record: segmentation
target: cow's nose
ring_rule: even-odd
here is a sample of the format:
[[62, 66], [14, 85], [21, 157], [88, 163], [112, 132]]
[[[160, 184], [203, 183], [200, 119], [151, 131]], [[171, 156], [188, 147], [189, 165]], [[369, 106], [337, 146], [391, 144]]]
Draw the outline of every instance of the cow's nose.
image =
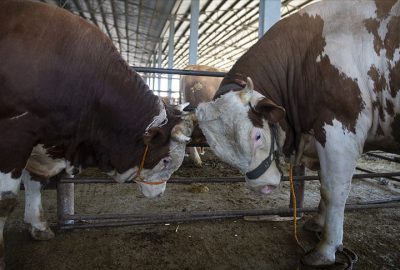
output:
[[165, 157], [167, 158], [163, 158], [162, 161], [163, 165], [165, 168], [168, 167], [168, 166], [171, 162], [172, 158], [171, 160], [171, 157]]

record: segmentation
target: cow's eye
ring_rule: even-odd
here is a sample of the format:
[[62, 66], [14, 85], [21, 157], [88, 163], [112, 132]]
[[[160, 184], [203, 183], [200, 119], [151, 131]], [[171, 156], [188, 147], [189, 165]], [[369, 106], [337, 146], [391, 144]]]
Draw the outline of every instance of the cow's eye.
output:
[[261, 139], [261, 134], [259, 133], [257, 133], [255, 137], [255, 140], [258, 141]]

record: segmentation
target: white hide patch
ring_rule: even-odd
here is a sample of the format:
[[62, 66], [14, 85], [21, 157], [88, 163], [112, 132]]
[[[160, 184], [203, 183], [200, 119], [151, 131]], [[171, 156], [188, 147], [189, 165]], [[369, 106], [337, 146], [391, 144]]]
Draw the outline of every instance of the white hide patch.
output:
[[[29, 158], [25, 169], [32, 173], [43, 177], [48, 178], [52, 177], [58, 174], [67, 167], [67, 163], [65, 159], [60, 159], [58, 158], [54, 159], [49, 156], [46, 150], [41, 143], [33, 148], [32, 152]], [[73, 169], [69, 167], [70, 171]]]
[[[212, 102], [202, 103], [197, 107], [196, 114], [200, 127], [210, 146], [217, 156], [222, 160], [239, 169], [243, 174], [257, 167], [269, 154], [271, 143], [271, 135], [268, 124], [264, 121], [264, 129], [255, 128], [248, 116], [249, 104], [244, 104], [240, 98], [240, 92], [229, 92]], [[253, 180], [246, 179], [248, 185], [252, 188], [264, 188], [266, 191], [266, 185], [275, 186], [279, 184], [281, 176], [274, 161], [268, 170], [258, 178]], [[258, 101], [264, 97], [256, 91], [252, 91], [250, 102], [254, 106]], [[254, 130], [260, 132], [262, 142], [254, 142]], [[282, 136], [283, 131], [280, 128], [279, 132]], [[281, 144], [285, 138], [280, 138]]]
[[[208, 143], [218, 157], [229, 164], [239, 169], [242, 173], [246, 172], [251, 161], [251, 151], [250, 136], [253, 125], [247, 115], [249, 108], [248, 104], [243, 104], [239, 96], [239, 92], [229, 92], [214, 101], [205, 103], [200, 103], [196, 111], [196, 115], [198, 119], [199, 126], [206, 138]], [[262, 98], [261, 94], [254, 92], [258, 98]]]
[[[374, 91], [374, 82], [368, 73], [373, 68], [389, 82], [389, 73], [388, 66], [394, 67], [396, 62], [399, 61], [400, 55], [399, 49], [395, 49], [395, 54], [393, 60], [386, 59], [386, 49], [383, 48], [377, 53], [374, 46], [374, 35], [367, 30], [365, 23], [366, 19], [377, 19], [377, 9], [375, 1], [358, 0], [360, 1], [326, 1], [307, 7], [300, 11], [300, 14], [307, 14], [311, 16], [320, 16], [324, 21], [330, 23], [324, 23], [323, 32], [323, 36], [326, 42], [322, 56], [327, 56], [333, 66], [337, 68], [344, 76], [350, 78], [356, 82], [361, 92], [361, 97], [364, 103], [365, 109], [364, 114], [368, 114], [367, 119], [371, 119], [370, 123], [371, 127], [368, 131], [368, 141], [374, 141], [379, 125], [387, 137], [391, 132], [391, 118], [386, 111], [388, 100], [395, 104], [400, 104], [400, 94], [393, 98], [390, 94], [388, 83], [385, 88], [378, 97]], [[378, 34], [383, 41], [388, 31], [387, 26], [392, 16], [388, 16], [379, 23]], [[382, 105], [385, 116], [383, 120], [380, 118], [378, 109], [374, 109], [372, 105], [376, 100]], [[391, 15], [400, 8], [400, 2], [397, 2], [392, 8]], [[321, 61], [321, 56], [317, 56], [316, 62]], [[395, 105], [395, 114], [399, 112]], [[362, 9], [358, 8], [362, 4]], [[337, 48], [346, 48], [345, 50]]]
[[4, 196], [8, 196], [7, 192], [12, 192], [16, 196], [18, 193], [20, 186], [21, 178], [17, 179], [13, 179], [11, 175], [11, 173], [0, 173], [0, 200], [4, 198], [2, 198], [2, 194], [4, 191], [6, 195]]

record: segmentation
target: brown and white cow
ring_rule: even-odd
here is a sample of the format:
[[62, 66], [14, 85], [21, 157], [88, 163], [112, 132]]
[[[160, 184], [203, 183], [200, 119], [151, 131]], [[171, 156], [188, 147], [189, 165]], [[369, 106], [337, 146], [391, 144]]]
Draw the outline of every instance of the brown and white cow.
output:
[[[183, 102], [188, 102], [189, 106], [196, 107], [203, 102], [207, 102], [212, 100], [222, 80], [223, 79], [219, 77], [201, 76], [185, 75], [180, 76], [180, 91]], [[214, 67], [209, 66], [205, 65], [189, 65], [184, 68], [185, 70], [204, 71], [217, 72], [221, 72], [220, 70]], [[196, 166], [201, 167], [202, 165], [202, 161], [200, 157], [196, 147], [188, 147], [189, 156], [193, 161]]]
[[[301, 163], [305, 154], [307, 158], [319, 158], [321, 182], [321, 199], [317, 216], [307, 225], [322, 230], [322, 239], [314, 249], [303, 257], [303, 262], [310, 265], [329, 265], [335, 261], [335, 252], [342, 245], [344, 210], [357, 160], [364, 150], [378, 149], [400, 154], [400, 0], [349, 0], [345, 1], [322, 1], [309, 6], [297, 13], [276, 23], [266, 34], [239, 59], [225, 77], [213, 102], [200, 104], [196, 113], [200, 126], [210, 146], [220, 158], [240, 169], [246, 176], [247, 185], [267, 195], [280, 183], [281, 175], [277, 167], [276, 155], [281, 148], [286, 156], [295, 155], [297, 163]], [[245, 80], [250, 76], [254, 83], [249, 78], [244, 89], [236, 80]]]
[[[7, 216], [14, 206], [22, 177], [26, 191], [26, 201], [25, 222], [29, 224], [33, 238], [46, 239], [54, 236], [45, 220], [40, 216], [41, 206], [40, 183], [31, 179], [31, 175], [47, 179], [65, 169], [70, 172], [72, 167], [96, 166], [110, 175], [117, 181], [122, 182], [136, 178], [145, 197], [154, 197], [164, 192], [167, 180], [183, 161], [185, 147], [191, 126], [181, 120], [180, 112], [164, 104], [148, 87], [140, 76], [127, 65], [109, 39], [97, 28], [84, 20], [62, 9], [36, 2], [13, 0], [1, 0], [0, 5], [0, 229], [0, 269], [4, 267], [3, 229]], [[147, 144], [148, 151], [140, 176], [137, 172]]]

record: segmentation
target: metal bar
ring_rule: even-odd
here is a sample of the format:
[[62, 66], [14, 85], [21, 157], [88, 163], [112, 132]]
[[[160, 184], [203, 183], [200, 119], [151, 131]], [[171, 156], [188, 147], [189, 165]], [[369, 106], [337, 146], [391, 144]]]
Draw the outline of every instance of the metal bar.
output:
[[[374, 173], [376, 172], [366, 169], [362, 168], [357, 166], [356, 169], [357, 170], [364, 172], [370, 173]], [[392, 177], [383, 177], [394, 181], [396, 181], [400, 182], [400, 179], [399, 179]]]
[[100, 0], [97, 0], [98, 7], [100, 8], [100, 12], [103, 23], [106, 29], [106, 31], [110, 39], [112, 39], [113, 38], [110, 31], [108, 23], [106, 19], [104, 10], [103, 6], [103, 2], [100, 2]]
[[192, 65], [197, 64], [197, 58], [198, 40], [199, 20], [199, 0], [191, 0], [191, 8], [190, 27], [190, 31], [189, 52], [189, 65]]
[[91, 20], [96, 26], [100, 28], [96, 18], [94, 14], [93, 13], [93, 9], [89, 1], [87, 0], [84, 1], [88, 9], [90, 16]]
[[83, 10], [79, 3], [80, 2], [75, 1], [77, 0], [72, 0], [72, 1], [78, 10], [79, 15], [86, 20], [87, 20], [86, 16], [84, 15]]
[[116, 31], [118, 40], [119, 50], [121, 53], [122, 51], [122, 47], [120, 34], [118, 24], [118, 20], [116, 14], [115, 2], [112, 0], [111, 1], [112, 14], [113, 16], [114, 24]]
[[74, 221], [65, 217], [68, 215], [73, 215], [74, 213], [74, 184], [72, 183], [59, 183], [61, 182], [57, 183], [57, 210], [58, 224], [64, 225], [68, 224], [72, 224], [75, 222]]
[[130, 44], [129, 31], [128, 27], [129, 21], [128, 19], [129, 15], [128, 1], [124, 1], [125, 17], [125, 31], [127, 44], [126, 59], [126, 60], [129, 65], [130, 61]]
[[[129, 215], [119, 215], [118, 219], [123, 219], [126, 221], [101, 222], [89, 224], [85, 223], [81, 224], [77, 223], [69, 225], [61, 225], [60, 228], [65, 230], [72, 229], [101, 228], [99, 227], [114, 227], [149, 224], [155, 224], [177, 222], [183, 222], [199, 220], [231, 219], [243, 218], [245, 216], [275, 215], [287, 216], [293, 214], [293, 209], [285, 208], [280, 208], [276, 209], [268, 209], [246, 210], [212, 211], [214, 212], [207, 211], [187, 213], [178, 212], [178, 213], [151, 215], [148, 214], [141, 217], [135, 214], [132, 220], [125, 218]], [[366, 202], [358, 204], [346, 204], [345, 210], [350, 211], [354, 210], [367, 209], [392, 208], [400, 207], [400, 203], [373, 203]], [[297, 209], [297, 213], [316, 212], [318, 209], [314, 207], [312, 208], [301, 208]], [[88, 217], [80, 220], [84, 221], [88, 220], [90, 215], [82, 215], [79, 217]], [[74, 219], [78, 216], [68, 216], [66, 218]], [[92, 215], [93, 221], [98, 218]]]
[[190, 70], [178, 69], [167, 69], [161, 68], [141, 67], [137, 67], [131, 66], [136, 72], [153, 73], [175, 74], [182, 75], [186, 75], [205, 76], [220, 77], [224, 77], [226, 73], [222, 72], [199, 71]]
[[389, 161], [394, 162], [400, 163], [400, 158], [398, 157], [392, 157], [394, 158], [384, 156], [374, 153], [366, 153], [367, 155], [375, 157]]
[[[244, 182], [244, 177], [220, 177], [218, 178], [192, 177], [190, 178], [172, 178], [167, 182], [170, 183], [188, 184], [195, 183], [231, 183]], [[106, 184], [115, 184], [116, 182], [109, 178], [61, 178], [58, 183], [64, 183], [87, 184], [97, 183]], [[353, 175], [353, 179], [368, 178], [383, 177], [400, 176], [400, 172], [391, 172], [389, 173], [378, 173], [356, 174]], [[319, 175], [309, 175], [307, 176], [294, 176], [293, 179], [295, 181], [308, 181], [319, 180]], [[283, 176], [281, 181], [287, 181], [289, 180], [287, 176]], [[128, 181], [124, 183], [132, 183], [132, 181]]]
[[[157, 68], [161, 68], [162, 62], [162, 47], [163, 39], [160, 39], [158, 49]], [[159, 72], [158, 77], [158, 82], [157, 80], [158, 84], [158, 94], [160, 97], [161, 83], [161, 75]]]
[[[175, 17], [171, 17], [170, 19], [169, 26], [169, 32], [168, 51], [168, 69], [172, 69], [173, 68], [174, 52], [174, 45], [175, 25]], [[168, 96], [169, 100], [171, 100], [172, 84], [172, 74], [169, 74], [168, 77]]]
[[[301, 208], [303, 207], [304, 195], [304, 189], [305, 181], [303, 180], [298, 180], [293, 183], [294, 187], [294, 191], [296, 196], [296, 206], [297, 208]], [[304, 165], [298, 165], [293, 168], [293, 172], [294, 176], [305, 176], [305, 169]], [[291, 193], [290, 194], [290, 199], [289, 208], [293, 208], [294, 205], [293, 200], [294, 199]]]

